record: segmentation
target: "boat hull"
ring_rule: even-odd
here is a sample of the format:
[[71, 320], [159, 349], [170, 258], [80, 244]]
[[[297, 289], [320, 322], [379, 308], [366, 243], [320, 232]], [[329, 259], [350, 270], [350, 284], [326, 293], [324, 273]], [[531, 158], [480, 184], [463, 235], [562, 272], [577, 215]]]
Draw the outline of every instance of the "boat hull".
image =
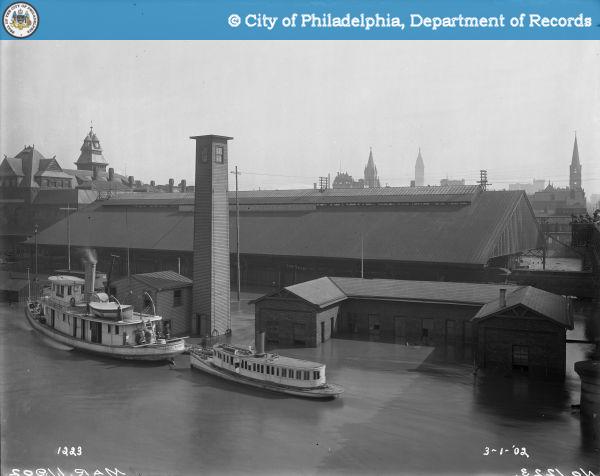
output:
[[142, 346], [120, 346], [106, 345], [88, 342], [77, 339], [59, 332], [41, 323], [35, 318], [28, 305], [25, 306], [25, 314], [29, 323], [37, 332], [50, 339], [78, 350], [104, 356], [121, 359], [130, 360], [157, 361], [168, 360], [182, 353], [185, 349], [185, 344], [182, 338], [174, 341], [163, 344], [154, 344]]
[[318, 399], [332, 399], [338, 397], [343, 391], [342, 387], [332, 384], [327, 384], [323, 387], [309, 388], [296, 388], [272, 383], [249, 378], [227, 370], [216, 367], [211, 363], [210, 358], [206, 359], [200, 358], [194, 352], [190, 352], [190, 363], [191, 367], [196, 369], [221, 378], [238, 383], [258, 388], [299, 397]]

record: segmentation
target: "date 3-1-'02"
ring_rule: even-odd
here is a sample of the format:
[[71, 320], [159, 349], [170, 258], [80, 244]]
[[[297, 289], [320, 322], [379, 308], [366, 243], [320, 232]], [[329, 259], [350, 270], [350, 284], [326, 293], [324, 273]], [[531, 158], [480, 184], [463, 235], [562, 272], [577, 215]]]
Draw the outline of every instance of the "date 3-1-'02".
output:
[[56, 453], [57, 455], [72, 456], [80, 456], [84, 453], [81, 446], [74, 447], [76, 446], [59, 446]]

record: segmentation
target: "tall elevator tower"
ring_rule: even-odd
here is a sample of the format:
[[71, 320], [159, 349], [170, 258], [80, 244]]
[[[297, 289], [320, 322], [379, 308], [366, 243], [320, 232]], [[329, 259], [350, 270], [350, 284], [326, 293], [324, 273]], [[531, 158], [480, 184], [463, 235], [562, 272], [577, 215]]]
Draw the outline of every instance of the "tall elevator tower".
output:
[[196, 143], [195, 199], [194, 214], [193, 263], [193, 315], [192, 330], [203, 336], [225, 334], [230, 328], [230, 270], [229, 237], [228, 170], [228, 142], [232, 137], [214, 135], [192, 136]]

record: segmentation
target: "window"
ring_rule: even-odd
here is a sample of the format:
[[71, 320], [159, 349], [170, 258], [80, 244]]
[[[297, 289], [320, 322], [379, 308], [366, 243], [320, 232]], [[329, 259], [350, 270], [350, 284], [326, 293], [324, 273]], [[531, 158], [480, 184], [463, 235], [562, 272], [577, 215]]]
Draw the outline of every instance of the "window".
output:
[[316, 381], [317, 380], [320, 378], [320, 370], [319, 372], [318, 370], [313, 372], [313, 377]]
[[279, 376], [280, 374], [280, 370], [277, 366], [276, 371], [276, 376]]
[[63, 323], [66, 319], [66, 314], [63, 313], [62, 317]]
[[528, 369], [528, 346], [517, 345], [513, 345], [512, 352], [512, 360], [513, 368], [517, 369], [526, 370]]
[[301, 380], [302, 378], [302, 371], [298, 370], [296, 372], [296, 379]]
[[119, 333], [119, 326], [117, 325], [115, 325], [115, 334], [118, 335]]
[[254, 371], [255, 373], [256, 369], [256, 363], [253, 363], [252, 366], [252, 371]]
[[223, 163], [223, 147], [221, 146], [216, 146], [215, 149], [215, 162], [218, 163]]
[[182, 290], [180, 289], [178, 289], [173, 291], [173, 307], [178, 307], [182, 305]]
[[304, 380], [309, 380], [310, 378], [310, 373], [309, 371], [305, 371], [303, 372], [304, 376]]
[[287, 377], [287, 370], [286, 368], [282, 368], [281, 371], [281, 376], [283, 377]]
[[261, 364], [260, 367], [260, 372], [263, 373], [264, 373], [264, 365]]
[[70, 295], [68, 296], [72, 295], [72, 286], [68, 286], [67, 289], [67, 295]]
[[107, 324], [107, 333], [110, 334], [111, 332], [111, 325], [109, 324]]

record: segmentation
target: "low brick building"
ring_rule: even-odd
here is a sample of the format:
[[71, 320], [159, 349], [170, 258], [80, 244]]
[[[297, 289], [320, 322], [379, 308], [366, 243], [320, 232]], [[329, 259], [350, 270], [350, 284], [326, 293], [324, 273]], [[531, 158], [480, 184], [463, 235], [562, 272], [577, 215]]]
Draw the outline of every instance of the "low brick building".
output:
[[565, 374], [566, 350], [566, 329], [573, 329], [572, 311], [568, 301], [563, 297], [528, 286], [520, 288], [509, 294], [502, 293], [499, 298], [483, 306], [473, 319], [473, 323], [478, 327], [476, 360], [479, 367], [493, 370], [506, 371], [518, 370], [536, 377], [549, 378], [563, 378]]
[[[173, 271], [161, 271], [152, 273], [135, 274], [129, 277], [123, 278], [111, 283], [111, 293], [123, 304], [130, 304], [134, 306], [135, 311], [154, 312], [163, 317], [163, 331], [173, 336], [180, 336], [190, 333], [191, 327], [191, 300], [192, 280]], [[154, 303], [155, 311], [151, 310]]]

